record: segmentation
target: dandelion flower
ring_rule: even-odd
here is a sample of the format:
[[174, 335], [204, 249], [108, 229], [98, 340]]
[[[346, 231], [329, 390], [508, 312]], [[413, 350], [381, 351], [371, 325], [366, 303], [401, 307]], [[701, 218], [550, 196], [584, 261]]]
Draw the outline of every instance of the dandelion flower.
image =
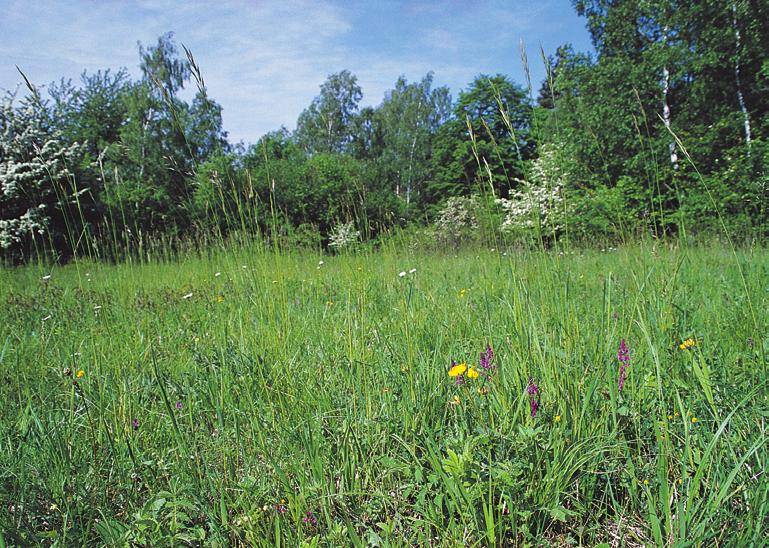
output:
[[458, 377], [463, 375], [467, 369], [467, 366], [464, 362], [459, 364], [454, 364], [448, 372], [448, 376], [453, 378], [454, 377]]
[[76, 374], [76, 377], [79, 379], [84, 377], [85, 375], [85, 374], [84, 370], [80, 369]]
[[560, 422], [561, 420], [561, 415], [556, 415], [555, 418], [555, 422]]
[[644, 485], [648, 485], [649, 483], [650, 482], [646, 479], [643, 481]]
[[468, 371], [467, 372], [467, 377], [471, 379], [477, 379], [479, 376], [479, 372], [475, 369], [471, 367], [470, 367]]
[[692, 417], [691, 420], [692, 423], [696, 423], [698, 421], [697, 417]]

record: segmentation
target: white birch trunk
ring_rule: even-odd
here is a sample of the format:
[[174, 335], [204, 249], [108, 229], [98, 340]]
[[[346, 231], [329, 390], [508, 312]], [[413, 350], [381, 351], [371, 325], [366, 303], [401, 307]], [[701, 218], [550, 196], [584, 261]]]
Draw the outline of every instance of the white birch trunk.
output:
[[[667, 66], [663, 66], [662, 92], [663, 122], [667, 130], [670, 131], [671, 125], [671, 115], [668, 101], [668, 97], [670, 85], [670, 73]], [[671, 141], [668, 146], [671, 165], [672, 165], [674, 170], [679, 170], [678, 158], [675, 141]], [[663, 31], [663, 49], [667, 43], [668, 27], [665, 27]]]
[[732, 21], [736, 44], [736, 51], [734, 68], [737, 92], [737, 96], [740, 109], [743, 115], [744, 123], [745, 140], [749, 155], [750, 154], [751, 140], [751, 129], [750, 116], [746, 106], [741, 84], [740, 65], [741, 36], [737, 22], [737, 15], [736, 2], [732, 2], [732, 7], [733, 17]]

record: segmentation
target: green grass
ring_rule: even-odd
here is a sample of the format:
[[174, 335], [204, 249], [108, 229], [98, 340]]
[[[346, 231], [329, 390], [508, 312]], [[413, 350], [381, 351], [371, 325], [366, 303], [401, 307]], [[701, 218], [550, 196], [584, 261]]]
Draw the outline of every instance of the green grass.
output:
[[[166, 545], [381, 545], [641, 544], [762, 545], [769, 542], [769, 479], [767, 382], [769, 253], [766, 249], [680, 248], [644, 244], [608, 252], [545, 253], [480, 250], [425, 255], [396, 250], [335, 256], [235, 250], [189, 255], [174, 262], [103, 264], [79, 262], [62, 268], [29, 267], [0, 270], [0, 545]], [[456, 386], [446, 374], [452, 360], [474, 364], [488, 342], [496, 353], [495, 375]], [[632, 353], [627, 382], [619, 394], [617, 348], [624, 337]], [[526, 388], [529, 377], [540, 386], [539, 412], [532, 418]], [[75, 385], [64, 370], [85, 372]], [[682, 339], [698, 341], [690, 350], [678, 349]]]

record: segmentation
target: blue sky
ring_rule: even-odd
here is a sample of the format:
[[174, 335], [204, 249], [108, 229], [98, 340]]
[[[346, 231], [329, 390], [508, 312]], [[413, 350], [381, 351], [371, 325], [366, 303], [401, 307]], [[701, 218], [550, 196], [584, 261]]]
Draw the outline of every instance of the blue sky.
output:
[[283, 125], [293, 130], [299, 113], [310, 103], [328, 74], [349, 68], [358, 78], [364, 94], [363, 105], [377, 105], [401, 74], [413, 82], [433, 70], [436, 84], [450, 86], [454, 98], [477, 74], [502, 72], [522, 84], [524, 80], [519, 43], [525, 42], [535, 91], [544, 74], [538, 47], [551, 54], [557, 46], [569, 41], [580, 52], [592, 49], [583, 19], [577, 17], [569, 0], [463, 0], [419, 1], [225, 0], [214, 3], [194, 0], [140, 0], [136, 1], [88, 0], [55, 1], [3, 0], [0, 21], [0, 88], [14, 90], [22, 80], [15, 68], [17, 64], [34, 83], [43, 84], [65, 77], [77, 80], [83, 70], [126, 67], [134, 77], [139, 74], [137, 42], [152, 44], [166, 31], [174, 31], [176, 41], [190, 48], [202, 70], [210, 95], [222, 105], [225, 128], [233, 141], [255, 142], [262, 134]]

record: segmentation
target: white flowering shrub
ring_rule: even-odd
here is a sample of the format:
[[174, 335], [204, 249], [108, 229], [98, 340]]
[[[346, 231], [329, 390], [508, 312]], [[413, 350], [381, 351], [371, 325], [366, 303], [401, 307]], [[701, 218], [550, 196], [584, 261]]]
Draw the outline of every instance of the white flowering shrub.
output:
[[60, 132], [52, 127], [46, 107], [36, 98], [25, 99], [18, 107], [14, 107], [12, 95], [0, 100], [0, 255], [10, 255], [13, 250], [35, 235], [42, 235], [49, 231], [52, 217], [63, 201], [71, 200], [76, 197], [69, 179], [73, 176], [70, 168], [81, 161], [85, 148], [78, 143], [66, 144]]
[[360, 231], [355, 230], [355, 224], [351, 221], [343, 224], [337, 224], [329, 235], [329, 246], [337, 251], [350, 246], [357, 242], [360, 236]]
[[563, 193], [568, 177], [563, 167], [560, 148], [551, 144], [544, 144], [539, 151], [539, 157], [532, 161], [529, 181], [518, 180], [520, 187], [511, 192], [508, 199], [499, 198], [495, 201], [503, 210], [505, 215], [501, 227], [502, 231], [507, 232], [532, 229], [541, 226], [543, 231], [548, 233], [559, 232], [565, 220]]
[[477, 210], [478, 206], [478, 198], [474, 196], [456, 196], [448, 199], [446, 203], [438, 214], [434, 224], [435, 234], [437, 240], [443, 243], [451, 243], [455, 248], [464, 240], [475, 235], [478, 228]]

